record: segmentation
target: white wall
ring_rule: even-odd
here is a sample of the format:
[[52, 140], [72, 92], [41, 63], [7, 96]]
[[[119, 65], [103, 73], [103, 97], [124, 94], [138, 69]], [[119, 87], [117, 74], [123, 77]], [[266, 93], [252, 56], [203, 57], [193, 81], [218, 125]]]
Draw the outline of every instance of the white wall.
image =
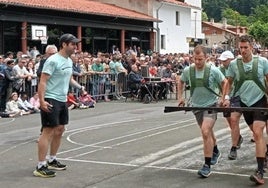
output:
[[[189, 21], [191, 18], [191, 10], [192, 9], [168, 4], [163, 4], [161, 8], [159, 10], [159, 19], [163, 21], [164, 22], [159, 23], [160, 35], [165, 35], [166, 39], [166, 49], [160, 49], [160, 53], [188, 53], [189, 51], [189, 45], [187, 41], [187, 36], [188, 38], [190, 33], [191, 27], [191, 22]], [[180, 12], [180, 25], [176, 25], [176, 11]], [[156, 10], [159, 6], [159, 5], [155, 7], [155, 15], [157, 11], [158, 10]], [[157, 28], [157, 24], [155, 22], [155, 28]], [[157, 40], [156, 39], [156, 44], [158, 44]], [[158, 38], [158, 35], [156, 35], [156, 38]], [[153, 17], [157, 17], [156, 15]]]
[[185, 4], [186, 2], [187, 4], [195, 6], [201, 8], [202, 6], [202, 0], [185, 0]]
[[[161, 35], [165, 35], [166, 39], [166, 49], [160, 49], [160, 53], [188, 53], [190, 49], [189, 46], [189, 40], [192, 38], [204, 39], [204, 34], [202, 33], [201, 10], [201, 8], [186, 7], [179, 6], [173, 5], [175, 4], [163, 3], [161, 7], [161, 3], [155, 3], [154, 8], [154, 17], [157, 18], [157, 10], [158, 12], [158, 18], [164, 22], [158, 23], [154, 23], [154, 27], [156, 32], [156, 50], [158, 50], [158, 45], [160, 45], [158, 41]], [[176, 11], [180, 12], [180, 25], [176, 25]], [[201, 0], [192, 1], [194, 6], [198, 6], [200, 3], [200, 7], [201, 7]], [[160, 31], [160, 35], [157, 34], [157, 30], [158, 26]], [[189, 5], [192, 2], [188, 2]]]

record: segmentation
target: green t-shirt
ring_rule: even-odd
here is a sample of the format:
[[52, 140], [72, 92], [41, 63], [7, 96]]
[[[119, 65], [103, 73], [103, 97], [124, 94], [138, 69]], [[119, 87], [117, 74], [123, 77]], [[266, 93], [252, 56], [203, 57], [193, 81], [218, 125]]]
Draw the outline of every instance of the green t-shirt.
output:
[[[213, 105], [218, 102], [218, 96], [213, 93], [210, 91], [205, 87], [196, 87], [194, 90], [191, 98], [193, 107], [208, 107]], [[211, 89], [217, 93], [219, 89], [217, 87], [222, 85], [220, 84], [224, 81], [225, 77], [222, 73], [217, 67], [211, 65], [208, 84]], [[181, 80], [184, 82], [189, 82], [191, 85], [190, 78], [190, 67], [186, 67], [183, 72], [181, 76]], [[196, 72], [195, 78], [203, 78], [204, 76], [204, 70], [199, 71], [199, 70], [194, 71]]]
[[[248, 106], [251, 106], [261, 99], [265, 94], [256, 83], [252, 80], [245, 80], [242, 85], [238, 90], [236, 95], [239, 95], [242, 102]], [[261, 83], [265, 86], [265, 77], [268, 73], [268, 62], [266, 58], [260, 57], [259, 56], [258, 65], [258, 76], [257, 76]], [[239, 80], [239, 73], [237, 65], [237, 58], [230, 63], [230, 64], [225, 76], [233, 78], [234, 82]], [[253, 57], [251, 61], [247, 63], [243, 63], [243, 65], [245, 72], [249, 72], [252, 71], [253, 61]]]
[[44, 66], [42, 70], [42, 72], [50, 75], [50, 77], [48, 81], [47, 82], [45, 94], [45, 98], [49, 98], [54, 99], [61, 102], [66, 102], [67, 100], [67, 95], [69, 87], [70, 79], [72, 75], [72, 69], [73, 63], [71, 59], [70, 58], [66, 58], [62, 56], [58, 53], [56, 53], [48, 58], [44, 64]]

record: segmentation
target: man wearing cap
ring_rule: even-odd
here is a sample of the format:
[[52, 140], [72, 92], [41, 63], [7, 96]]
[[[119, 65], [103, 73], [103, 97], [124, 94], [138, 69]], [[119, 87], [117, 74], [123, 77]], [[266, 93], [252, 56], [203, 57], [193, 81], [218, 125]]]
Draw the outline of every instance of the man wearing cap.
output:
[[[69, 85], [78, 89], [84, 90], [84, 87], [77, 83], [72, 77], [72, 61], [69, 56], [74, 53], [77, 48], [77, 44], [81, 41], [71, 34], [63, 34], [59, 40], [60, 51], [57, 53], [49, 57], [43, 67], [38, 88], [38, 92], [40, 100], [41, 114], [41, 119], [43, 131], [39, 139], [38, 146], [38, 163], [36, 169], [33, 173], [35, 176], [42, 177], [53, 177], [57, 174], [53, 170], [66, 170], [66, 165], [62, 164], [57, 160], [56, 156], [58, 149], [60, 145], [62, 135], [65, 129], [64, 127], [68, 122], [68, 109], [66, 105], [68, 89], [69, 89]], [[46, 160], [46, 156], [50, 146], [50, 154], [47, 162]]]
[[[231, 132], [232, 146], [229, 154], [228, 155], [228, 159], [233, 160], [235, 160], [237, 157], [237, 149], [239, 149], [240, 148], [243, 141], [243, 139], [240, 133], [239, 121], [241, 116], [241, 112], [234, 112], [230, 113], [224, 113], [224, 117], [225, 117], [231, 130]], [[220, 64], [220, 69], [225, 76], [226, 76], [226, 72], [229, 66], [230, 62], [234, 59], [234, 54], [233, 56], [232, 52], [227, 50], [222, 53], [218, 59], [220, 61], [221, 65]], [[230, 99], [231, 107], [240, 107], [240, 99], [237, 93], [235, 95], [232, 90], [231, 95], [232, 95]]]

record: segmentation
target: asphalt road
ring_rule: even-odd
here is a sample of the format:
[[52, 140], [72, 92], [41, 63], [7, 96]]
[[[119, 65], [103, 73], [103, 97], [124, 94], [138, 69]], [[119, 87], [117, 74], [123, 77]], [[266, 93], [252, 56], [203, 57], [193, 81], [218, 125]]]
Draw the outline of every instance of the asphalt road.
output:
[[[203, 165], [202, 141], [199, 129], [191, 112], [183, 112], [163, 113], [164, 106], [176, 105], [176, 101], [169, 100], [156, 103], [144, 104], [136, 102], [128, 102], [118, 101], [106, 103], [98, 103], [95, 109], [74, 110], [70, 111], [70, 122], [64, 135], [58, 157], [60, 161], [68, 165], [68, 170], [57, 172], [56, 178], [42, 178], [34, 177], [32, 173], [37, 163], [37, 148], [36, 141], [38, 137], [40, 128], [40, 120], [39, 113], [14, 119], [0, 119], [0, 187], [7, 188], [133, 188], [187, 188], [197, 187], [238, 188], [255, 187], [255, 184], [249, 181], [249, 177], [256, 167], [255, 150], [254, 144], [250, 142], [251, 134], [245, 123], [241, 119], [241, 133], [244, 138], [242, 146], [238, 153], [238, 159], [233, 161], [228, 160], [227, 156], [231, 146], [230, 133], [224, 119], [220, 113], [215, 128], [215, 132], [218, 139], [218, 146], [222, 154], [221, 158], [218, 164], [212, 167], [213, 171], [212, 175], [207, 179], [199, 178], [196, 171]], [[268, 181], [267, 174], [265, 174], [266, 185], [259, 187], [267, 187]]]

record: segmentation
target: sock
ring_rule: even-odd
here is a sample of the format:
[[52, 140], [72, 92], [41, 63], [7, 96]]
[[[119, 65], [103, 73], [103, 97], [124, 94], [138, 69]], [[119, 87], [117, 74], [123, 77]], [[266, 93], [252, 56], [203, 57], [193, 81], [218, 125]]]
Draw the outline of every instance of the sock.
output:
[[263, 171], [265, 158], [261, 157], [256, 157], [258, 166], [258, 172], [259, 170], [261, 174], [262, 173], [263, 175]]
[[42, 166], [46, 166], [47, 162], [45, 161], [39, 161], [37, 167], [39, 170]]
[[56, 156], [50, 155], [49, 159], [49, 163], [50, 163], [54, 160], [56, 160]]
[[213, 149], [213, 153], [218, 153], [219, 151], [217, 147], [217, 145], [215, 145]]
[[209, 166], [210, 168], [211, 162], [211, 157], [205, 157], [205, 164]]

